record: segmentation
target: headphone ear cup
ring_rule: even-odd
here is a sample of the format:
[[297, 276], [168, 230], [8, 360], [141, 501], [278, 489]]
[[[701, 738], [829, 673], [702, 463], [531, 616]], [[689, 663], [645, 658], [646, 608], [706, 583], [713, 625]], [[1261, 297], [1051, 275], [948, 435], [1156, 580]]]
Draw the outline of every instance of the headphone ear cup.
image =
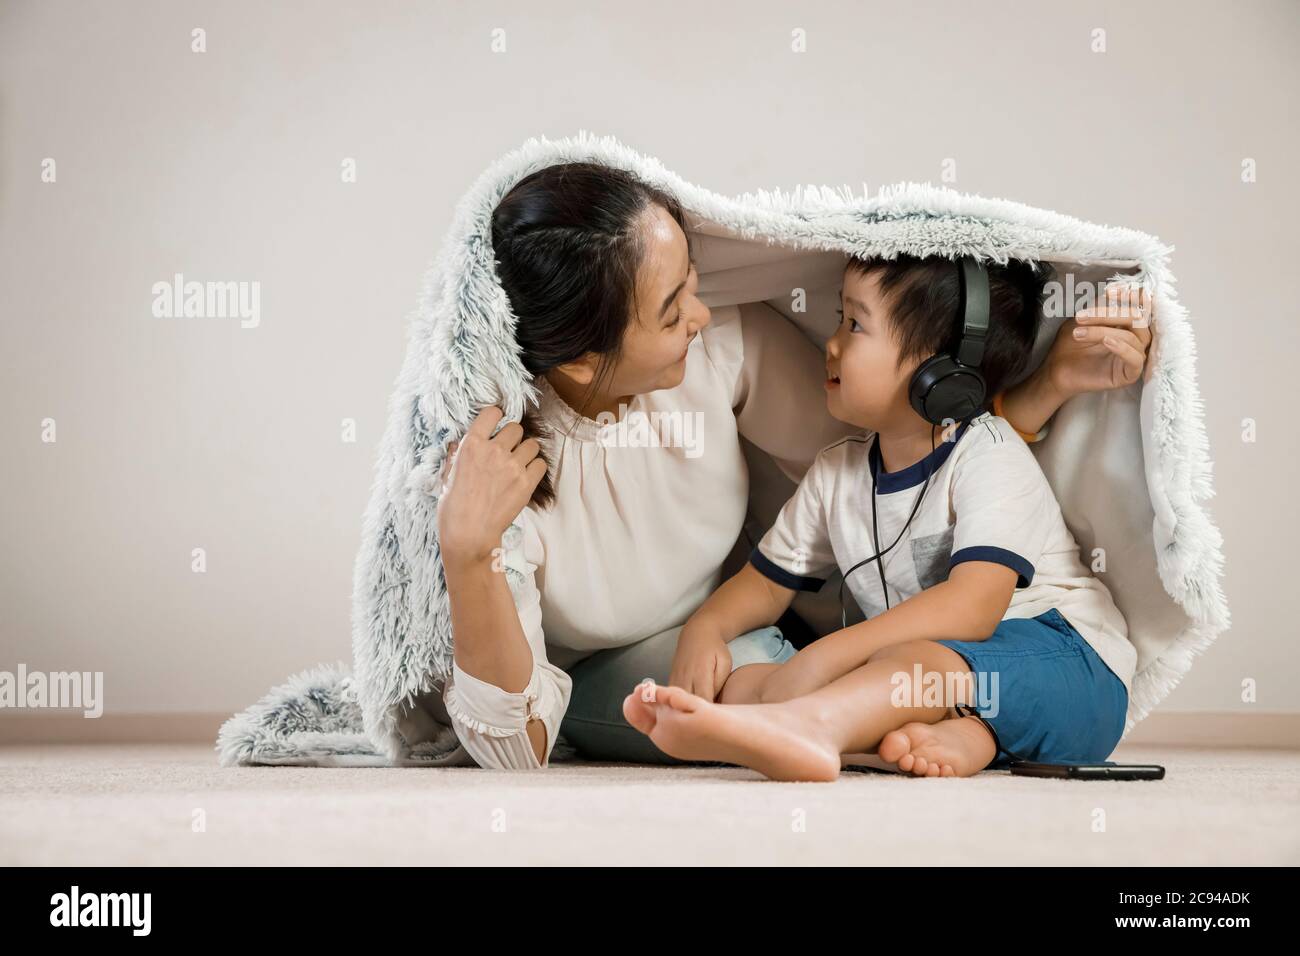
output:
[[930, 357], [920, 364], [914, 373], [909, 386], [909, 398], [912, 408], [924, 419], [935, 424], [930, 409], [930, 397], [937, 383], [953, 370], [954, 362], [950, 356], [943, 354], [938, 354]]
[[962, 365], [949, 355], [942, 354], [933, 356], [921, 364], [913, 375], [909, 388], [909, 400], [914, 410], [927, 421], [935, 425], [964, 420], [977, 412], [983, 406], [986, 396], [984, 379], [977, 368]]
[[950, 389], [943, 398], [947, 404], [939, 423], [963, 421], [972, 417], [982, 410], [986, 397], [986, 386], [982, 375], [978, 369], [966, 366], [958, 366], [959, 371], [945, 381], [945, 388]]

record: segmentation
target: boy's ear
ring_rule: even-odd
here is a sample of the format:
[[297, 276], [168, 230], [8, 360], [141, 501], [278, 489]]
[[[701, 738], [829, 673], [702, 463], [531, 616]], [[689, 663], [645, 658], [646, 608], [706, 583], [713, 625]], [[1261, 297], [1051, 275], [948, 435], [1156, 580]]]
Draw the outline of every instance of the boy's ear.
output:
[[599, 356], [590, 352], [577, 359], [554, 367], [578, 385], [590, 385], [594, 379], [599, 365]]

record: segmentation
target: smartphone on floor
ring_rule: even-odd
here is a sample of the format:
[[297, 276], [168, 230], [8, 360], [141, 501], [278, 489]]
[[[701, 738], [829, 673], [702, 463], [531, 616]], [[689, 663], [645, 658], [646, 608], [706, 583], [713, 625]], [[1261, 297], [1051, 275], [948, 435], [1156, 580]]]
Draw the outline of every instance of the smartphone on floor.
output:
[[1039, 777], [1049, 777], [1076, 780], [1160, 780], [1165, 776], [1165, 767], [1157, 765], [1121, 764], [1111, 762], [1077, 765], [1024, 762], [1011, 763], [1009, 768], [1012, 775]]

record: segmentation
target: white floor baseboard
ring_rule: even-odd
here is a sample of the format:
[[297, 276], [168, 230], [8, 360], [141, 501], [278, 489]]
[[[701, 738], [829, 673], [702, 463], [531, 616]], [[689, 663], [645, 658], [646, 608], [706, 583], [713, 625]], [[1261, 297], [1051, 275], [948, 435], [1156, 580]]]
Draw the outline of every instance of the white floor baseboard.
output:
[[1300, 713], [1272, 712], [1255, 713], [1245, 712], [1161, 712], [1157, 711], [1135, 726], [1121, 746], [1142, 745], [1252, 748], [1300, 750]]
[[220, 725], [232, 715], [226, 713], [183, 713], [106, 714], [96, 718], [86, 718], [78, 714], [56, 713], [30, 714], [0, 714], [0, 745], [32, 744], [141, 743], [176, 743], [215, 742]]
[[[232, 715], [224, 713], [109, 714], [93, 719], [63, 713], [21, 714], [0, 714], [0, 745], [114, 743], [214, 743], [220, 725]], [[1185, 746], [1300, 750], [1300, 713], [1186, 712], [1155, 712], [1134, 728], [1121, 746]]]

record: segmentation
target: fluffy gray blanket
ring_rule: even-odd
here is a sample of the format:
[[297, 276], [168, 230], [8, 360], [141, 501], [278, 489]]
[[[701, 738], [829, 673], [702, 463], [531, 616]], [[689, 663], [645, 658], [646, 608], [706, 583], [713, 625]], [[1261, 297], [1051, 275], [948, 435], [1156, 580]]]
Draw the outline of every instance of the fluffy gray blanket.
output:
[[[1174, 291], [1168, 247], [1141, 232], [1089, 223], [1016, 203], [970, 196], [927, 185], [903, 184], [869, 197], [844, 189], [808, 187], [727, 197], [689, 182], [613, 139], [583, 134], [563, 140], [532, 139], [489, 166], [464, 196], [426, 281], [411, 325], [406, 356], [393, 393], [355, 571], [352, 668], [326, 664], [298, 675], [222, 725], [217, 745], [222, 764], [373, 765], [442, 765], [466, 762], [451, 728], [429, 721], [419, 703], [451, 671], [452, 635], [434, 517], [437, 475], [446, 442], [462, 435], [481, 406], [500, 403], [509, 418], [519, 418], [537, 393], [518, 356], [509, 304], [497, 280], [490, 237], [491, 212], [516, 181], [539, 168], [566, 161], [594, 161], [629, 170], [679, 197], [691, 223], [702, 298], [710, 307], [766, 300], [819, 342], [825, 333], [790, 308], [790, 289], [766, 288], [764, 277], [773, 258], [793, 260], [806, 270], [809, 300], [834, 292], [845, 256], [939, 255], [1043, 261], [1069, 271], [1077, 281], [1121, 277], [1155, 297], [1157, 319], [1149, 375], [1127, 390], [1081, 396], [1064, 406], [1036, 453], [1086, 554], [1098, 540], [1109, 544], [1106, 582], [1126, 618], [1139, 658], [1127, 722], [1130, 729], [1168, 694], [1201, 651], [1228, 625], [1219, 534], [1201, 503], [1212, 494], [1210, 464], [1196, 383], [1193, 332]], [[1045, 319], [1037, 357], [1040, 361], [1061, 318]]]

